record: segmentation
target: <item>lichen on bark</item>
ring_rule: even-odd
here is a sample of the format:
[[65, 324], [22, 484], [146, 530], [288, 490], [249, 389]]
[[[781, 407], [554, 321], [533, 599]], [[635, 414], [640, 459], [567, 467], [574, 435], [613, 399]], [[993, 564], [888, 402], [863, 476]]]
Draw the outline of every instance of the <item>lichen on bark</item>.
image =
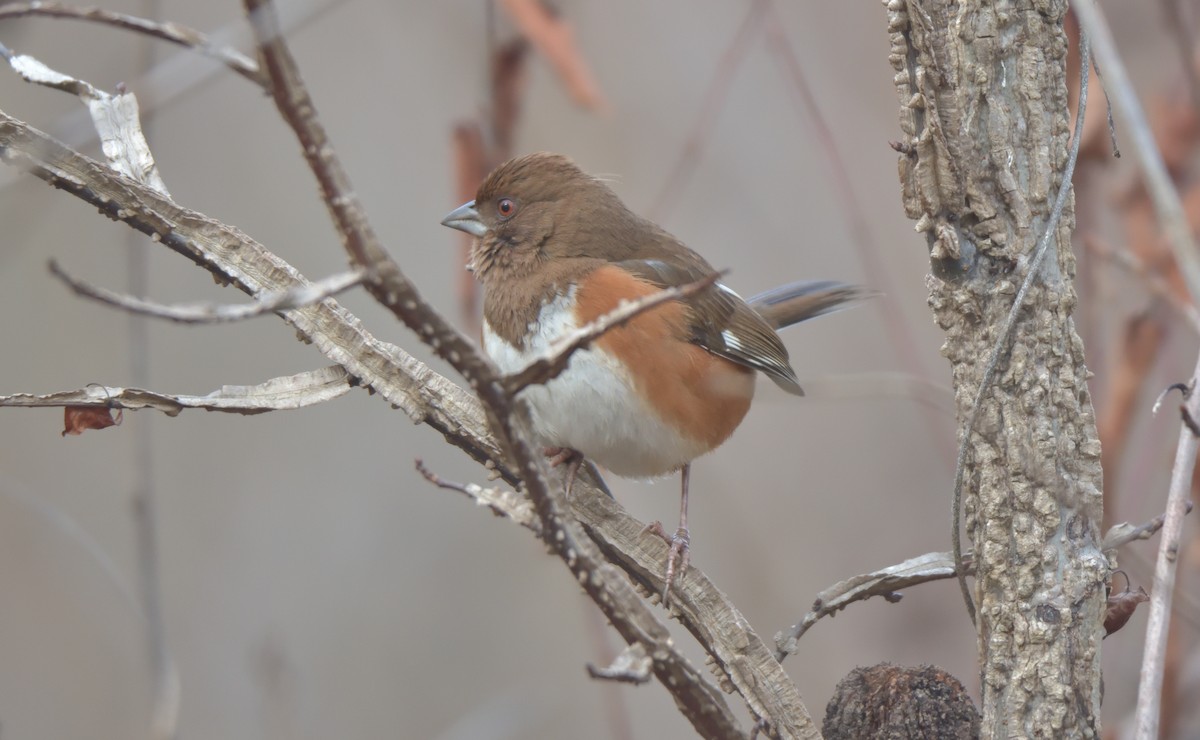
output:
[[[1069, 241], [1074, 222], [1073, 197], [1069, 197], [1050, 250], [1028, 295], [1009, 345], [979, 410], [968, 442], [963, 490], [966, 530], [978, 556], [974, 591], [978, 612], [983, 737], [1087, 737], [1099, 734], [1100, 644], [1108, 563], [1100, 548], [1102, 473], [1082, 343], [1073, 326], [1075, 264]], [[961, 436], [988, 360], [1046, 224], [1061, 182], [1070, 136], [1065, 73], [1067, 38], [1063, 28], [1066, 0], [994, 2], [983, 0], [890, 0], [886, 3], [903, 141], [899, 169], [905, 211], [926, 238], [930, 255], [929, 304], [946, 337], [942, 352], [950, 362]]]

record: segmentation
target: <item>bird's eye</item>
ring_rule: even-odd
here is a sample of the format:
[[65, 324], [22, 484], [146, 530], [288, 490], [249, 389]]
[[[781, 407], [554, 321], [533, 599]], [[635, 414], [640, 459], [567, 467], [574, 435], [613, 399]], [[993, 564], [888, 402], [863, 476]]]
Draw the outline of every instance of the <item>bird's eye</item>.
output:
[[502, 198], [497, 201], [497, 211], [500, 217], [504, 219], [510, 218], [517, 211], [517, 206], [515, 202], [508, 198]]

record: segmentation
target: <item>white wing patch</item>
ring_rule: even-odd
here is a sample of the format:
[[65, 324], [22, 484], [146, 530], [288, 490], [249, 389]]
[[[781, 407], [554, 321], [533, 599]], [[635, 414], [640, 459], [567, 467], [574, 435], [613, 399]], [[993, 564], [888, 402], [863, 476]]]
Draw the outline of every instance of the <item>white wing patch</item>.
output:
[[744, 300], [737, 292], [730, 288], [722, 282], [717, 282], [715, 285], [718, 289], [736, 298], [737, 300], [742, 301]]
[[745, 352], [744, 348], [740, 340], [736, 334], [730, 330], [726, 329], [721, 332], [721, 335], [727, 347], [736, 352]]

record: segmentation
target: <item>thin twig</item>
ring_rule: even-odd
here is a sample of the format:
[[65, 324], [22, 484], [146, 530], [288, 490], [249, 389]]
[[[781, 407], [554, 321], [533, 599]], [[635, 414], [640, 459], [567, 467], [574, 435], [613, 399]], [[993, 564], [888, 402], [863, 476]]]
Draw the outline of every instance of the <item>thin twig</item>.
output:
[[458, 491], [472, 500], [478, 505], [488, 507], [498, 516], [503, 516], [541, 536], [542, 528], [530, 501], [516, 492], [501, 488], [490, 488], [471, 483], [465, 484], [447, 480], [431, 471], [419, 457], [415, 462], [416, 469], [427, 481], [442, 489]]
[[[879, 249], [872, 235], [861, 199], [857, 197], [848, 166], [837, 143], [837, 139], [813, 91], [794, 45], [785, 31], [787, 25], [773, 0], [766, 2], [769, 17], [765, 32], [769, 49], [774, 52], [781, 70], [788, 80], [801, 117], [805, 117], [814, 128], [820, 144], [817, 148], [823, 153], [827, 161], [827, 168], [839, 205], [838, 211], [850, 236], [850, 242], [864, 271], [867, 285], [883, 294], [900, 295], [893, 273], [884, 266], [881, 256], [884, 250]], [[875, 309], [885, 329], [884, 334], [904, 369], [914, 377], [924, 377], [926, 373], [914, 332], [902, 313], [886, 302], [880, 302]], [[942, 439], [948, 430], [946, 422], [939, 415], [923, 413], [924, 422], [933, 439]], [[940, 453], [945, 447], [936, 445]]]
[[721, 56], [706, 89], [700, 110], [687, 137], [658, 194], [652, 202], [648, 215], [655, 220], [659, 220], [685, 185], [696, 165], [726, 100], [735, 73], [743, 60], [754, 32], [760, 24], [766, 4], [765, 0], [752, 0], [733, 39]]
[[1139, 277], [1144, 283], [1147, 290], [1175, 310], [1194, 331], [1200, 332], [1200, 311], [1195, 306], [1180, 299], [1178, 295], [1158, 273], [1150, 270], [1140, 258], [1127, 249], [1120, 250], [1110, 247], [1100, 238], [1093, 234], [1085, 234], [1082, 238], [1085, 247], [1105, 259]]
[[711, 274], [699, 280], [679, 286], [669, 287], [632, 301], [623, 301], [611, 311], [557, 341], [544, 357], [539, 357], [521, 370], [504, 378], [504, 382], [509, 392], [514, 395], [530, 385], [545, 383], [555, 378], [565, 370], [571, 357], [575, 352], [585, 348], [616, 327], [622, 326], [636, 317], [668, 302], [689, 297], [712, 285], [728, 272], [723, 270]]
[[1089, 33], [1081, 29], [1080, 39], [1081, 73], [1076, 123], [1067, 162], [1062, 175], [1060, 186], [1037, 248], [1028, 264], [1026, 275], [990, 354], [965, 423], [956, 458], [952, 508], [952, 548], [959, 587], [972, 623], [975, 624], [975, 608], [966, 580], [966, 574], [962, 563], [961, 524], [962, 491], [967, 451], [982, 401], [989, 390], [996, 371], [1004, 354], [1008, 351], [1011, 338], [1027, 294], [1040, 272], [1040, 267], [1051, 243], [1055, 238], [1059, 221], [1072, 185], [1072, 179], [1081, 141], [1087, 102], [1090, 52]]
[[1181, 64], [1193, 107], [1200, 111], [1200, 77], [1197, 73], [1195, 59], [1195, 46], [1190, 19], [1185, 18], [1181, 4], [1181, 0], [1161, 0], [1166, 16], [1166, 24], [1168, 31], [1174, 35], [1180, 55]]
[[[1102, 545], [1104, 552], [1110, 552], [1134, 541], [1148, 539], [1163, 528], [1166, 517], [1165, 513], [1139, 526], [1134, 527], [1128, 524], [1114, 525], [1104, 537]], [[1190, 514], [1194, 507], [1192, 501], [1186, 501], [1184, 514]]]
[[48, 270], [79, 295], [132, 313], [187, 324], [209, 324], [239, 321], [275, 312], [300, 308], [314, 304], [362, 283], [366, 277], [364, 271], [358, 270], [335, 274], [316, 282], [290, 288], [282, 292], [260, 295], [256, 301], [246, 304], [225, 304], [199, 303], [166, 305], [129, 295], [122, 294], [91, 284], [68, 273], [54, 260], [49, 260]]
[[220, 62], [234, 72], [261, 87], [265, 87], [268, 81], [254, 61], [232, 48], [217, 44], [201, 32], [180, 24], [155, 20], [93, 7], [82, 8], [47, 2], [0, 3], [0, 19], [30, 16], [39, 16], [62, 19], [72, 19], [97, 23], [136, 32], [194, 50]]

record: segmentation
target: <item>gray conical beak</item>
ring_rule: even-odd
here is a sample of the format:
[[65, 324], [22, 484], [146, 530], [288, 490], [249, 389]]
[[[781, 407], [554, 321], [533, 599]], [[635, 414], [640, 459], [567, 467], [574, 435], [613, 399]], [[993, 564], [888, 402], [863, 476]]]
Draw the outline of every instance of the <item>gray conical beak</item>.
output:
[[476, 237], [482, 237], [486, 232], [486, 227], [480, 219], [480, 215], [475, 207], [475, 201], [471, 200], [451, 212], [440, 222], [445, 226], [463, 231]]

